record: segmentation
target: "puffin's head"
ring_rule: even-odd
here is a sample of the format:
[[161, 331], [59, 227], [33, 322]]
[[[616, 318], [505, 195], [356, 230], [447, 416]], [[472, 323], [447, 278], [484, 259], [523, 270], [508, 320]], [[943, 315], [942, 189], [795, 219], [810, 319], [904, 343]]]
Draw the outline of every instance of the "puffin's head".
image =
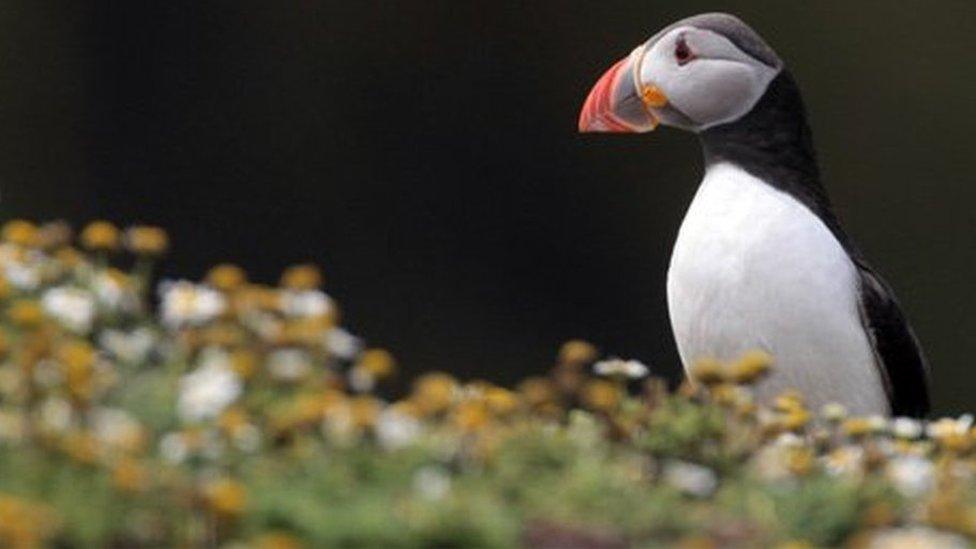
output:
[[715, 13], [695, 16], [678, 22], [662, 30], [606, 72], [590, 93], [580, 114], [579, 131], [586, 132], [632, 133], [652, 131], [659, 123], [696, 132], [737, 120], [751, 111], [783, 68], [782, 61], [757, 33], [736, 17], [725, 14]]

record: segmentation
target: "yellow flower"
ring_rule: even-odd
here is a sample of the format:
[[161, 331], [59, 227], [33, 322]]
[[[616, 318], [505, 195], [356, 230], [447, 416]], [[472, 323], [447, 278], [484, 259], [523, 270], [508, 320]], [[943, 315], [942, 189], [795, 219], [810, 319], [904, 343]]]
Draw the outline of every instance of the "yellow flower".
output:
[[221, 280], [226, 278], [222, 275], [216, 279], [208, 276], [208, 283], [215, 286], [219, 283], [225, 292], [230, 292], [231, 305], [234, 312], [239, 316], [256, 311], [276, 311], [280, 302], [280, 290], [256, 284], [243, 283], [236, 286], [230, 274], [226, 276], [227, 280]]
[[211, 268], [208, 272], [205, 279], [208, 285], [225, 292], [232, 292], [243, 287], [247, 282], [247, 276], [244, 270], [237, 266], [229, 263], [224, 263]]
[[85, 465], [94, 465], [98, 459], [99, 453], [99, 446], [97, 440], [89, 432], [77, 431], [67, 434], [62, 443], [62, 449], [69, 457], [78, 463]]
[[363, 352], [359, 359], [357, 366], [366, 370], [374, 379], [379, 380], [387, 379], [393, 375], [396, 367], [395, 360], [390, 352], [382, 349], [370, 349]]
[[772, 367], [773, 361], [773, 357], [769, 354], [761, 350], [754, 350], [748, 352], [737, 361], [730, 366], [729, 377], [733, 382], [741, 384], [752, 384], [756, 382], [766, 375]]
[[518, 409], [520, 403], [516, 394], [510, 390], [499, 387], [491, 386], [486, 389], [484, 395], [485, 402], [489, 409], [495, 414], [501, 416], [509, 415]]
[[244, 513], [247, 503], [247, 494], [246, 489], [240, 482], [227, 478], [223, 478], [211, 482], [204, 487], [204, 498], [210, 509], [216, 514], [224, 518], [236, 518]]
[[471, 433], [479, 431], [489, 423], [490, 417], [487, 407], [484, 402], [477, 400], [469, 400], [459, 404], [452, 413], [452, 420], [455, 426], [463, 432]]
[[592, 409], [605, 412], [608, 412], [616, 409], [620, 402], [622, 397], [618, 388], [614, 383], [604, 380], [592, 380], [583, 387], [582, 396], [583, 402]]
[[382, 409], [380, 402], [375, 398], [367, 396], [359, 396], [349, 400], [350, 408], [350, 415], [353, 425], [359, 428], [366, 428], [374, 425]]
[[86, 340], [74, 340], [59, 347], [57, 351], [57, 356], [64, 368], [66, 381], [72, 395], [85, 401], [91, 397], [93, 389], [93, 376], [96, 351]]
[[976, 509], [966, 505], [962, 498], [960, 490], [955, 486], [937, 490], [934, 496], [928, 503], [925, 516], [931, 525], [940, 528], [960, 532], [971, 536], [976, 534]]
[[215, 324], [208, 326], [201, 331], [197, 343], [204, 345], [209, 345], [225, 347], [234, 347], [243, 345], [247, 343], [250, 337], [247, 333], [244, 328], [237, 324], [230, 322], [220, 322]]
[[580, 340], [572, 340], [563, 344], [560, 348], [558, 362], [565, 364], [586, 364], [595, 361], [598, 356], [598, 351], [595, 346], [586, 341]]
[[316, 397], [323, 413], [327, 415], [335, 412], [345, 407], [348, 402], [348, 397], [343, 391], [333, 388], [329, 388], [319, 393]]
[[39, 234], [37, 226], [33, 223], [29, 221], [17, 219], [9, 221], [4, 224], [0, 232], [4, 241], [21, 246], [28, 247], [36, 246], [39, 242]]
[[862, 524], [871, 528], [876, 528], [890, 525], [896, 523], [898, 516], [896, 512], [888, 502], [880, 502], [872, 505], [864, 510], [861, 519]]
[[845, 420], [841, 423], [841, 430], [850, 437], [861, 437], [871, 433], [873, 429], [871, 423], [867, 418], [859, 417], [852, 417]]
[[943, 448], [951, 452], [959, 453], [963, 453], [967, 452], [973, 448], [973, 439], [965, 434], [952, 433], [945, 436], [938, 438], [937, 441]]
[[811, 413], [802, 408], [795, 408], [787, 412], [780, 417], [780, 423], [785, 430], [792, 431], [797, 431], [802, 429], [811, 421]]
[[231, 407], [224, 411], [220, 416], [218, 420], [218, 424], [225, 433], [232, 435], [248, 424], [248, 416], [246, 411], [240, 407]]
[[118, 249], [120, 244], [120, 232], [116, 226], [106, 221], [95, 221], [86, 226], [81, 233], [80, 238], [82, 245], [89, 250], [110, 251]]
[[166, 232], [162, 228], [151, 226], [133, 226], [126, 230], [125, 235], [125, 243], [127, 248], [132, 252], [138, 255], [155, 256], [163, 254], [167, 249], [169, 245], [169, 240]]
[[318, 267], [310, 264], [303, 264], [290, 267], [283, 273], [280, 282], [283, 287], [294, 290], [311, 290], [319, 288], [323, 282], [321, 272]]
[[423, 375], [415, 381], [411, 399], [423, 415], [427, 415], [439, 413], [445, 410], [453, 403], [458, 386], [454, 378], [446, 374], [436, 372]]
[[742, 398], [741, 387], [735, 385], [730, 383], [719, 383], [710, 388], [710, 394], [714, 402], [722, 406], [729, 407], [735, 406]]
[[723, 364], [717, 360], [709, 358], [701, 358], [696, 361], [691, 370], [691, 377], [698, 382], [707, 385], [714, 385], [725, 381], [726, 375], [725, 368]]
[[315, 317], [290, 319], [278, 325], [278, 331], [272, 337], [273, 342], [280, 346], [305, 346], [314, 347], [321, 343], [326, 331], [334, 326], [330, 317]]
[[774, 399], [773, 408], [780, 412], [787, 413], [798, 410], [805, 410], [805, 402], [802, 394], [795, 390], [787, 390], [780, 394]]
[[82, 264], [84, 257], [82, 253], [74, 247], [69, 246], [65, 246], [58, 249], [54, 254], [55, 258], [65, 266], [69, 268], [74, 268]]
[[20, 299], [12, 303], [7, 313], [8, 318], [17, 326], [21, 328], [33, 328], [39, 326], [44, 318], [43, 311], [40, 305], [36, 300], [30, 299]]
[[799, 476], [804, 476], [811, 472], [816, 462], [816, 458], [813, 450], [807, 447], [800, 446], [787, 449], [786, 463], [787, 467], [792, 474]]
[[61, 524], [54, 511], [46, 505], [7, 495], [0, 494], [0, 546], [15, 549], [29, 549], [43, 546], [43, 542], [57, 534]]
[[551, 381], [545, 378], [537, 377], [529, 377], [522, 381], [518, 387], [518, 392], [521, 396], [523, 401], [530, 406], [537, 408], [552, 404], [556, 398], [556, 390]]
[[149, 475], [145, 468], [135, 460], [130, 458], [124, 458], [117, 463], [112, 471], [112, 481], [114, 486], [120, 491], [130, 493], [136, 493], [143, 492], [148, 486]]
[[246, 349], [237, 349], [230, 353], [230, 366], [233, 371], [238, 374], [241, 378], [246, 380], [251, 378], [257, 369], [259, 359], [255, 353]]
[[70, 245], [72, 238], [72, 229], [66, 222], [60, 221], [45, 223], [38, 231], [38, 245], [46, 250], [53, 250]]

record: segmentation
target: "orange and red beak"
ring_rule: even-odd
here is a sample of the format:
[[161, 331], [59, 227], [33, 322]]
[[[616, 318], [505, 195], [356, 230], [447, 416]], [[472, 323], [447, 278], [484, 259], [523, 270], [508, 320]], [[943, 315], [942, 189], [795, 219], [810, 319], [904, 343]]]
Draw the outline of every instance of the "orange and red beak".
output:
[[633, 54], [615, 64], [599, 79], [587, 97], [580, 114], [579, 129], [581, 133], [595, 132], [610, 133], [641, 133], [654, 130], [660, 121], [652, 109], [667, 106], [667, 99], [657, 86], [641, 84], [635, 65], [641, 64], [643, 56], [643, 48], [638, 48]]

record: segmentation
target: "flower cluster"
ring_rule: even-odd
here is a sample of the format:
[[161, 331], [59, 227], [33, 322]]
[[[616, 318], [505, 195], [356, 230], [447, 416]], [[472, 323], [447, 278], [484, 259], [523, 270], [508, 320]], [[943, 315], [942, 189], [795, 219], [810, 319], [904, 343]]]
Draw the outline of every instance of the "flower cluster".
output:
[[606, 357], [586, 341], [570, 341], [561, 347], [553, 366], [508, 388], [484, 380], [462, 381], [445, 372], [427, 373], [394, 385], [399, 366], [391, 352], [369, 347], [342, 327], [339, 305], [323, 291], [323, 273], [313, 265], [293, 265], [274, 286], [253, 282], [238, 265], [217, 265], [200, 280], [152, 280], [152, 266], [168, 249], [167, 233], [155, 227], [118, 228], [104, 220], [87, 225], [76, 237], [64, 223], [36, 224], [18, 219], [0, 230], [0, 546], [209, 546], [271, 548], [338, 546], [720, 546], [966, 546], [976, 539], [976, 432], [971, 415], [925, 422], [907, 418], [856, 417], [837, 404], [810, 410], [800, 393], [786, 392], [769, 404], [755, 400], [752, 387], [774, 367], [773, 357], [755, 351], [732, 363], [701, 361], [691, 381], [672, 391], [640, 361]]

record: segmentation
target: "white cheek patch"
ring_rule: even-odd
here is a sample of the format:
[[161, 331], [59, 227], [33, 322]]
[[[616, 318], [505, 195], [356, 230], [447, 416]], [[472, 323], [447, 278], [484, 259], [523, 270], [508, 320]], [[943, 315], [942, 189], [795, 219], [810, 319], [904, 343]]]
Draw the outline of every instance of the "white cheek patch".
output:
[[[657, 85], [667, 97], [670, 105], [692, 121], [696, 130], [702, 130], [738, 119], [748, 113], [764, 94], [769, 84], [779, 72], [778, 68], [771, 67], [747, 55], [724, 37], [714, 33], [692, 28], [678, 28], [659, 40], [645, 55], [639, 72], [642, 83]], [[678, 36], [684, 36], [697, 58], [683, 65], [679, 64], [673, 55]]]
[[700, 123], [702, 129], [731, 121], [747, 114], [755, 105], [765, 92], [771, 79], [766, 74], [756, 71], [755, 67], [735, 61], [701, 59], [689, 64], [681, 77], [673, 79], [664, 89], [674, 107], [693, 120]]

